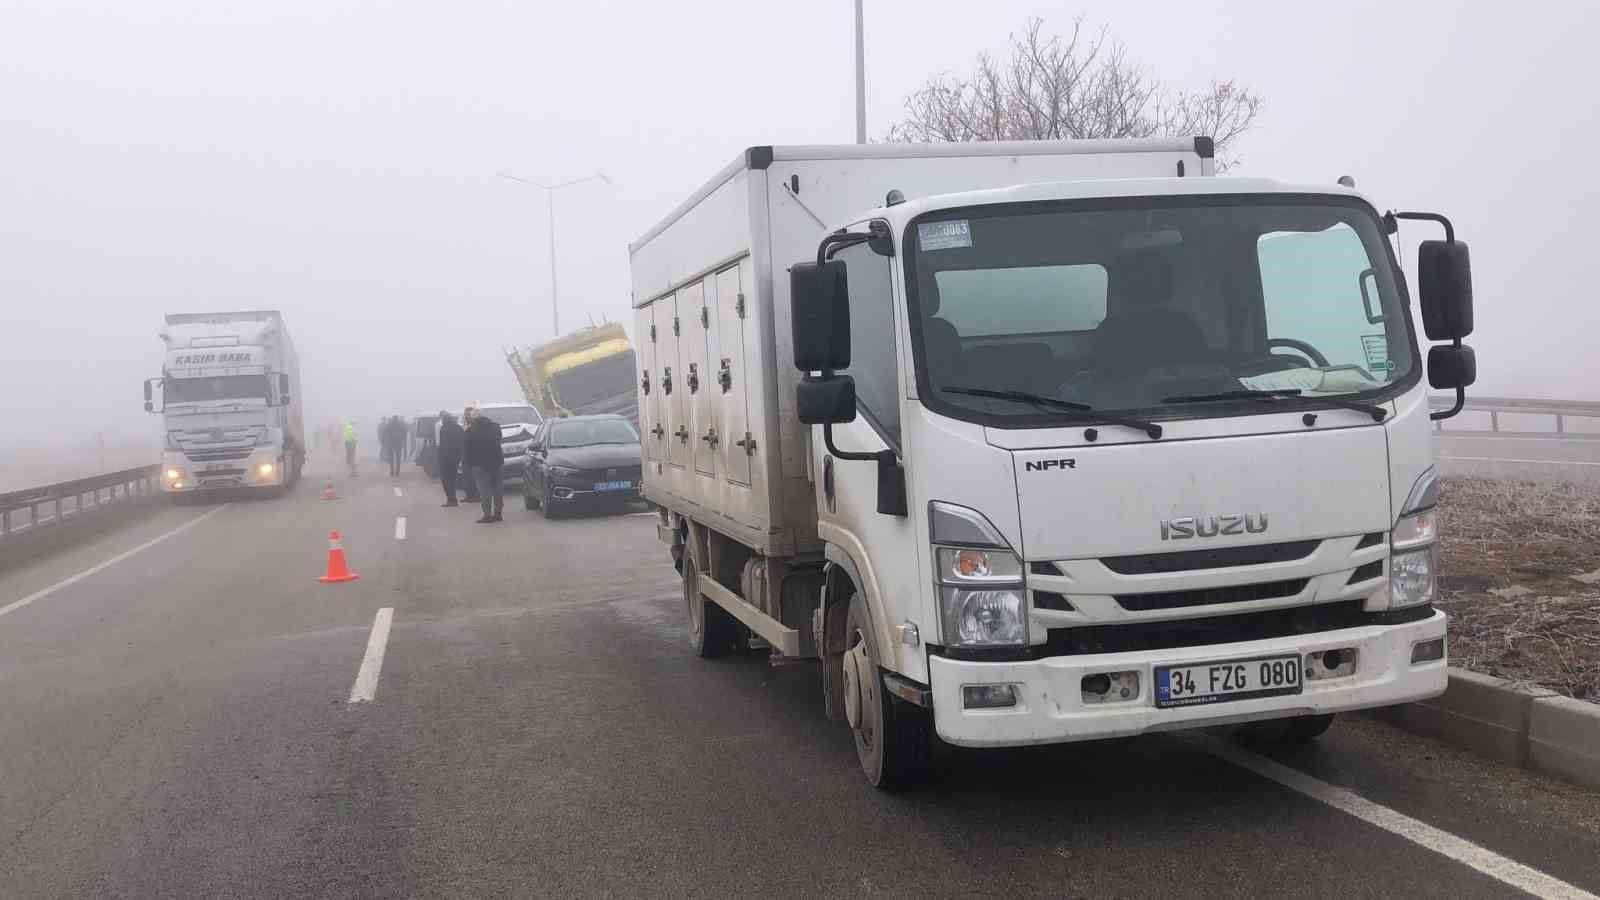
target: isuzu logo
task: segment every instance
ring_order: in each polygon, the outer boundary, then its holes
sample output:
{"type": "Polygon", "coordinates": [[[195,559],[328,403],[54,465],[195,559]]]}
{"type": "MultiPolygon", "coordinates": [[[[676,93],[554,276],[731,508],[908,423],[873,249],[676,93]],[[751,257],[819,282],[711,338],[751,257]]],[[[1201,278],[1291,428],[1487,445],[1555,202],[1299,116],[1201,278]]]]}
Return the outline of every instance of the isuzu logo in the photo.
{"type": "Polygon", "coordinates": [[[1202,516],[1191,516],[1160,520],[1161,540],[1176,540],[1194,538],[1208,538],[1223,535],[1237,535],[1247,533],[1261,533],[1267,530],[1268,524],[1267,513],[1262,512],[1251,514],[1237,514],[1202,516]]]}
{"type": "Polygon", "coordinates": [[[1053,469],[1075,469],[1075,458],[1060,458],[1056,459],[1032,460],[1025,462],[1025,471],[1047,471],[1053,469]]]}

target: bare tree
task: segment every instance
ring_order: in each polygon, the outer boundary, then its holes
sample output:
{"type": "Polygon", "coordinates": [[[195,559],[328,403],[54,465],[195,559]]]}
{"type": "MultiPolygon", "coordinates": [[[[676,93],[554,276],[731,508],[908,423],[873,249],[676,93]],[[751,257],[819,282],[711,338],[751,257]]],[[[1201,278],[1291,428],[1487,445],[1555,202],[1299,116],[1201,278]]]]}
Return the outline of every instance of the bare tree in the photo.
{"type": "Polygon", "coordinates": [[[964,78],[944,73],[932,77],[905,99],[906,118],[888,131],[888,140],[925,142],[1144,137],[1163,135],[1209,135],[1215,139],[1219,172],[1239,161],[1232,149],[1237,138],[1249,130],[1264,105],[1261,95],[1233,80],[1213,80],[1206,90],[1191,92],[1170,89],[1128,56],[1125,46],[1111,38],[1106,27],[1086,36],[1079,16],[1068,35],[1045,34],[1042,19],[1031,19],[1020,34],[1012,34],[1009,58],[998,62],[986,53],[978,57],[972,74],[964,78]]]}

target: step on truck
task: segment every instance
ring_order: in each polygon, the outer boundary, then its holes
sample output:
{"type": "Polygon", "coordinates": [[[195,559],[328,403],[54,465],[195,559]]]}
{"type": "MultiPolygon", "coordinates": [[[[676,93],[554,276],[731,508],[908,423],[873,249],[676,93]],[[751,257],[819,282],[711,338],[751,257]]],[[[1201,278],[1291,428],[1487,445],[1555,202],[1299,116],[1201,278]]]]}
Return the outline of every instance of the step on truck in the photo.
{"type": "Polygon", "coordinates": [[[163,343],[162,375],[144,383],[144,409],[163,416],[164,436],[161,489],[176,500],[212,491],[238,490],[281,494],[300,479],[306,456],[297,355],[282,317],[278,311],[167,314],[160,336],[163,343]]]}
{"type": "Polygon", "coordinates": [[[1348,182],[1311,186],[1214,176],[1212,141],[1202,139],[751,148],[631,246],[645,486],[681,577],[692,645],[704,657],[760,645],[786,657],[820,660],[823,709],[852,728],[861,765],[873,785],[906,785],[925,772],[932,743],[992,747],[1090,740],[1240,722],[1288,741],[1315,738],[1338,712],[1434,697],[1446,688],[1446,616],[1434,608],[1437,485],[1430,419],[1454,413],[1475,376],[1468,249],[1438,214],[1381,211],[1348,182]],[[1400,227],[1427,231],[1414,267],[1426,365],[1396,247],[1400,227]],[[1456,408],[1431,414],[1423,377],[1455,394],[1456,408]]]}

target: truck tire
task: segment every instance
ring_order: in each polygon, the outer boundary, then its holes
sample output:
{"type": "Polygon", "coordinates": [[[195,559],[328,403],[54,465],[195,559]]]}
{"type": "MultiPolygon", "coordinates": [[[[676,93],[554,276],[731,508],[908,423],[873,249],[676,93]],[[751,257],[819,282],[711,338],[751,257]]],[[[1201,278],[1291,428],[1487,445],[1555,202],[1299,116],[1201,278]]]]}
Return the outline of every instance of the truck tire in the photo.
{"type": "Polygon", "coordinates": [[[858,591],[850,600],[846,622],[843,684],[847,717],[852,729],[860,764],[869,782],[880,789],[891,790],[910,788],[922,783],[927,777],[933,738],[932,720],[930,711],[890,695],[884,689],[880,653],[863,597],[858,591]]]}
{"type": "Polygon", "coordinates": [[[724,656],[734,647],[738,633],[738,622],[725,610],[702,595],[699,590],[700,571],[692,553],[686,550],[682,556],[683,591],[689,620],[690,644],[701,658],[714,658],[724,656]]]}

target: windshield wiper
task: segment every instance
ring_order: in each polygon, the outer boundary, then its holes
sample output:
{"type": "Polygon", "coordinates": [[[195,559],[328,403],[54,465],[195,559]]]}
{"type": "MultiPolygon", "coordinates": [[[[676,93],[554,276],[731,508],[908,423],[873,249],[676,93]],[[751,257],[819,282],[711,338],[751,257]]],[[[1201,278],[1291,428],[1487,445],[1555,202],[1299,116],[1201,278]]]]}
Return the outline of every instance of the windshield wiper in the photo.
{"type": "Polygon", "coordinates": [[[1382,406],[1334,397],[1308,396],[1299,388],[1281,388],[1283,389],[1229,391],[1209,394],[1183,395],[1164,398],[1162,403],[1182,404],[1217,401],[1246,400],[1274,402],[1282,398],[1293,398],[1300,401],[1317,404],[1325,408],[1341,408],[1354,410],[1368,414],[1377,422],[1382,422],[1388,414],[1388,410],[1382,406]]]}
{"type": "Polygon", "coordinates": [[[1000,390],[965,387],[942,387],[941,392],[986,398],[1001,399],[1080,414],[1078,419],[1117,425],[1142,431],[1153,439],[1159,439],[1163,433],[1162,426],[1148,421],[1110,415],[1096,411],[1090,405],[1068,401],[1016,390],[1000,390]]]}

